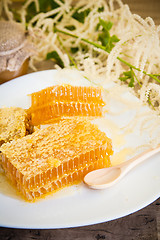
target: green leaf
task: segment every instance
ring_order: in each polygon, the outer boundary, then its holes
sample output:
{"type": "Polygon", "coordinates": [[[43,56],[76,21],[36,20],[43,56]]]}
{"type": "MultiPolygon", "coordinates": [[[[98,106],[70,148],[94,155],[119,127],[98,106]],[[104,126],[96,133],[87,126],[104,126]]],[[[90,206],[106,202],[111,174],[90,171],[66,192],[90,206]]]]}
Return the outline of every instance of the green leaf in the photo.
{"type": "Polygon", "coordinates": [[[32,18],[33,16],[37,14],[35,6],[35,3],[32,2],[28,7],[27,10],[26,21],[29,22],[32,18]]]}
{"type": "Polygon", "coordinates": [[[49,52],[46,57],[47,60],[52,59],[54,59],[59,66],[63,68],[64,68],[64,64],[58,53],[55,51],[51,51],[53,52],[49,52]]]}
{"type": "Polygon", "coordinates": [[[114,42],[119,42],[120,39],[115,35],[112,35],[111,39],[113,43],[114,42]]]}
{"type": "Polygon", "coordinates": [[[130,87],[134,87],[134,78],[133,75],[130,79],[130,81],[128,85],[130,87]]]}
{"type": "Polygon", "coordinates": [[[103,47],[104,45],[106,47],[108,45],[110,37],[108,32],[102,32],[102,33],[98,35],[98,41],[100,41],[103,47]]]}
{"type": "Polygon", "coordinates": [[[127,71],[123,73],[123,74],[129,78],[133,77],[132,76],[132,71],[130,70],[131,71],[127,71]]]}
{"type": "Polygon", "coordinates": [[[82,23],[84,23],[86,16],[88,16],[88,15],[90,11],[90,9],[86,9],[85,11],[79,12],[80,8],[79,8],[77,9],[76,9],[72,16],[73,18],[82,23]]]}
{"type": "Polygon", "coordinates": [[[109,30],[111,29],[113,24],[109,21],[107,22],[100,18],[99,17],[99,22],[96,27],[96,31],[98,31],[101,25],[103,28],[101,32],[102,33],[99,33],[98,37],[98,41],[100,41],[102,45],[103,46],[104,46],[107,52],[110,52],[115,45],[114,43],[119,41],[118,37],[116,35],[110,36],[109,30]]]}
{"type": "Polygon", "coordinates": [[[119,77],[119,78],[121,81],[125,81],[130,80],[128,84],[129,87],[134,87],[134,82],[135,82],[133,69],[131,68],[129,71],[123,72],[124,77],[123,75],[123,77],[119,77]]]}
{"type": "Polygon", "coordinates": [[[102,6],[103,7],[99,7],[98,10],[99,14],[101,12],[104,12],[104,7],[102,6]]]}
{"type": "Polygon", "coordinates": [[[97,31],[98,31],[101,25],[99,24],[101,23],[98,23],[95,29],[97,31]]]}
{"type": "Polygon", "coordinates": [[[118,78],[122,81],[126,81],[128,79],[127,75],[126,77],[120,77],[118,78]]]}
{"type": "MultiPolygon", "coordinates": [[[[59,7],[60,6],[59,3],[58,5],[56,1],[52,0],[46,0],[48,1],[44,0],[37,0],[39,1],[40,11],[41,12],[46,12],[52,9],[55,9],[59,7]]],[[[63,0],[59,0],[63,3],[64,1],[63,0]]]]}
{"type": "MultiPolygon", "coordinates": [[[[39,13],[40,12],[46,12],[50,10],[58,8],[60,6],[53,0],[38,0],[40,9],[39,13]]],[[[28,7],[27,10],[27,16],[26,18],[28,23],[36,14],[37,14],[35,4],[33,1],[28,7]]],[[[56,14],[51,17],[54,17],[58,14],[56,14]]],[[[59,1],[63,2],[62,0],[59,1]]]]}
{"type": "Polygon", "coordinates": [[[73,47],[72,46],[71,51],[73,54],[77,52],[78,52],[79,48],[77,47],[73,47]]]}
{"type": "Polygon", "coordinates": [[[67,25],[69,26],[65,26],[65,28],[71,31],[75,30],[77,28],[73,25],[67,25]]]}
{"type": "Polygon", "coordinates": [[[14,16],[14,18],[17,22],[21,22],[21,18],[19,13],[17,9],[12,7],[12,10],[11,10],[14,16]]]}
{"type": "Polygon", "coordinates": [[[100,18],[99,19],[99,24],[107,31],[109,31],[112,27],[113,23],[109,21],[107,21],[107,22],[100,18]]]}

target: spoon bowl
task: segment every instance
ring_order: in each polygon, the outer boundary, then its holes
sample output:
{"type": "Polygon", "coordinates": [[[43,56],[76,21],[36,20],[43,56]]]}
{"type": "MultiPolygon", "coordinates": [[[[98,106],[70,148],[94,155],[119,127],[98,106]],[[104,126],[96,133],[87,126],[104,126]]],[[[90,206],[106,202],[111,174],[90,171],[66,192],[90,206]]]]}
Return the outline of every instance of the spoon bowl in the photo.
{"type": "Polygon", "coordinates": [[[97,189],[104,189],[110,187],[116,183],[123,177],[133,168],[137,165],[139,164],[150,157],[160,152],[160,145],[159,145],[155,148],[153,148],[146,151],[131,159],[116,166],[112,167],[95,170],[87,174],[84,178],[84,183],[86,183],[90,188],[97,189]]]}
{"type": "Polygon", "coordinates": [[[105,168],[96,170],[89,173],[84,177],[84,182],[88,184],[87,185],[94,189],[103,189],[103,188],[111,186],[115,181],[115,180],[119,178],[121,174],[121,168],[116,167],[108,167],[110,168],[105,168]]]}

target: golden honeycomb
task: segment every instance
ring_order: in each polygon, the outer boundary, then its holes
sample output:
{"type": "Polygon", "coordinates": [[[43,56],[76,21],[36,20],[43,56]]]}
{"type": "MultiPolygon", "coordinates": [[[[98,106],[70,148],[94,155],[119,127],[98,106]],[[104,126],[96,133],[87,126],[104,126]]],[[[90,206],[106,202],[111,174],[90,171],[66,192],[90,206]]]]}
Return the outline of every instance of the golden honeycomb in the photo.
{"type": "Polygon", "coordinates": [[[95,87],[78,86],[64,85],[56,85],[31,94],[31,105],[30,112],[32,117],[32,121],[33,125],[38,125],[43,124],[50,123],[56,118],[65,117],[77,116],[102,117],[102,109],[105,104],[102,98],[102,93],[101,88],[95,87]]]}
{"type": "Polygon", "coordinates": [[[2,153],[2,165],[8,178],[10,179],[27,200],[32,201],[48,193],[69,185],[82,181],[85,174],[92,170],[104,167],[110,167],[110,155],[113,153],[111,140],[107,137],[105,133],[99,130],[97,126],[93,124],[89,121],[76,118],[62,120],[22,138],[8,143],[4,143],[0,149],[2,153]]]}

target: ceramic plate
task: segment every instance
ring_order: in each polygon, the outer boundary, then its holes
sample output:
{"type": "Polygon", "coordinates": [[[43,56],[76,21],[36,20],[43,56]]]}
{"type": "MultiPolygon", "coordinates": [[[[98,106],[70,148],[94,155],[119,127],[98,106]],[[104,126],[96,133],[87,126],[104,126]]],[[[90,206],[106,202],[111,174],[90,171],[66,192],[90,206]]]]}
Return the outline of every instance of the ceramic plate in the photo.
{"type": "MultiPolygon", "coordinates": [[[[83,184],[65,188],[58,192],[50,195],[40,201],[33,203],[28,203],[21,199],[14,188],[9,184],[5,178],[1,174],[0,181],[0,226],[6,227],[25,228],[61,228],[82,226],[92,224],[108,221],[122,217],[132,213],[150,204],[160,196],[160,168],[159,153],[132,170],[129,174],[113,187],[105,190],[92,190],[88,188],[83,184]]],[[[156,145],[159,140],[160,132],[158,118],[147,106],[143,106],[136,97],[135,97],[124,88],[111,83],[103,84],[104,90],[104,98],[106,102],[105,111],[105,117],[94,121],[108,136],[112,138],[114,153],[112,160],[113,165],[123,160],[125,160],[150,147],[151,143],[156,145]]],[[[83,74],[73,70],[71,71],[63,70],[59,71],[55,70],[48,70],[46,71],[36,72],[18,78],[0,86],[0,107],[4,106],[8,107],[15,106],[26,108],[30,107],[30,98],[28,95],[33,92],[58,83],[69,83],[79,85],[91,85],[83,76],[83,74]]]]}

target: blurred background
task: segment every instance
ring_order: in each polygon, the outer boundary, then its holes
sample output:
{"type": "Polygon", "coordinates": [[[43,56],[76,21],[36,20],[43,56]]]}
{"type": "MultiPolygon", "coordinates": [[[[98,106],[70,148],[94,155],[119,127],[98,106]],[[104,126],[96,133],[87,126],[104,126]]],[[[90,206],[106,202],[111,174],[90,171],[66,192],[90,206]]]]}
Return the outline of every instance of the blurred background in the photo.
{"type": "MultiPolygon", "coordinates": [[[[128,4],[133,14],[134,13],[138,14],[142,17],[145,18],[149,16],[153,18],[156,24],[160,25],[160,0],[122,0],[122,2],[128,4]]],[[[15,3],[13,4],[19,4],[25,1],[23,0],[11,0],[15,3]]],[[[76,1],[78,0],[74,0],[76,1]]]]}
{"type": "Polygon", "coordinates": [[[137,14],[144,18],[148,17],[148,16],[153,18],[154,22],[159,25],[160,23],[160,0],[122,0],[123,3],[127,3],[129,5],[130,9],[132,12],[137,14]]]}

